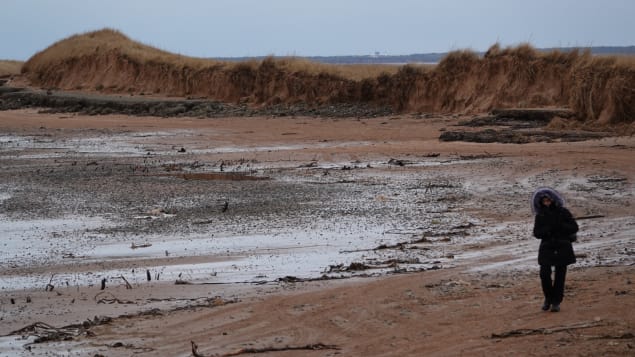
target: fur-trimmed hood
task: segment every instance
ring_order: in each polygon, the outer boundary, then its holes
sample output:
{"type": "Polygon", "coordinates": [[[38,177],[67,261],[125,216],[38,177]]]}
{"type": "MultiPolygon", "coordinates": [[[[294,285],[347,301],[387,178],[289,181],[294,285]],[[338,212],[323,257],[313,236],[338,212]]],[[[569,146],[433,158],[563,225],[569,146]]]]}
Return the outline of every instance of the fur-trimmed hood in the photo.
{"type": "Polygon", "coordinates": [[[560,194],[555,190],[551,188],[547,187],[543,187],[538,189],[533,193],[531,201],[531,208],[534,215],[538,214],[542,208],[541,201],[543,197],[548,196],[556,207],[565,207],[565,201],[561,194],[560,194]]]}

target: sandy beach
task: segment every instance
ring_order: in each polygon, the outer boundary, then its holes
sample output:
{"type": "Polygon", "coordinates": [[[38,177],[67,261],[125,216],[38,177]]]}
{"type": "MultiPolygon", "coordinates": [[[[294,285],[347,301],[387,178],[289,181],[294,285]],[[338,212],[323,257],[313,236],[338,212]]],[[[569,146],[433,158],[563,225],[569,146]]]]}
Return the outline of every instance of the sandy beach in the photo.
{"type": "Polygon", "coordinates": [[[459,116],[396,115],[372,118],[262,117],[218,118],[167,118],[114,115],[42,114],[31,108],[0,112],[0,231],[3,237],[0,268],[0,353],[19,356],[214,356],[258,353],[269,356],[501,355],[629,355],[633,353],[635,220],[632,215],[635,140],[631,137],[610,137],[587,141],[516,144],[440,142],[437,137],[467,118],[459,116]],[[539,241],[530,236],[533,221],[528,202],[534,189],[547,185],[562,192],[581,229],[574,247],[579,261],[569,270],[565,300],[560,313],[542,313],[536,254],[539,241]]]}

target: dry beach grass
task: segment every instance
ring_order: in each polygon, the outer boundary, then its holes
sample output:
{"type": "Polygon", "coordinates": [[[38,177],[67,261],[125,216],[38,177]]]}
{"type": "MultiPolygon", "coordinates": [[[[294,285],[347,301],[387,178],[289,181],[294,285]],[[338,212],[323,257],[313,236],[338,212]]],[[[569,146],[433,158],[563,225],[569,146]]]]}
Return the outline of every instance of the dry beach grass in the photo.
{"type": "Polygon", "coordinates": [[[21,71],[21,70],[23,63],[22,61],[6,60],[0,60],[0,77],[8,77],[14,75],[18,75],[21,71]]]}
{"type": "Polygon", "coordinates": [[[376,106],[388,106],[400,112],[467,113],[482,113],[498,107],[569,107],[575,112],[578,120],[603,125],[633,122],[635,70],[632,60],[614,56],[596,58],[587,52],[574,51],[568,52],[552,51],[543,54],[527,44],[503,49],[494,44],[482,58],[472,51],[455,51],[450,53],[436,66],[338,66],[319,64],[291,58],[229,63],[187,57],[166,52],[131,40],[117,31],[107,29],[69,37],[30,57],[21,70],[34,86],[72,90],[98,90],[112,93],[151,94],[186,97],[199,97],[228,102],[246,102],[254,105],[289,104],[301,102],[310,105],[345,103],[360,103],[376,106]]]}

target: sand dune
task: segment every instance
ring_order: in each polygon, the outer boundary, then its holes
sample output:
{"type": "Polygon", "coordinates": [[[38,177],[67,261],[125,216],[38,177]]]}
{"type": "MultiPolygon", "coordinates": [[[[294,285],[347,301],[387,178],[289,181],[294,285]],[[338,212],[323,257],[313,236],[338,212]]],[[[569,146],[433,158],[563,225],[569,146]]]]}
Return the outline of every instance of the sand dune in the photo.
{"type": "Polygon", "coordinates": [[[378,73],[362,79],[353,79],[341,66],[312,64],[296,59],[267,59],[260,61],[229,63],[186,57],[159,50],[131,40],[119,32],[108,29],[69,37],[36,54],[25,63],[22,69],[33,85],[71,90],[95,90],[104,92],[189,97],[201,97],[228,102],[243,102],[259,105],[302,103],[313,105],[336,103],[361,103],[388,107],[401,112],[480,113],[496,108],[515,107],[568,107],[575,111],[578,120],[590,123],[632,123],[635,117],[635,96],[632,91],[635,80],[635,62],[627,58],[609,57],[593,57],[589,53],[574,51],[567,53],[556,51],[541,54],[529,45],[503,49],[496,45],[492,46],[482,58],[472,51],[453,51],[432,69],[415,66],[402,66],[394,73],[378,73]]]}

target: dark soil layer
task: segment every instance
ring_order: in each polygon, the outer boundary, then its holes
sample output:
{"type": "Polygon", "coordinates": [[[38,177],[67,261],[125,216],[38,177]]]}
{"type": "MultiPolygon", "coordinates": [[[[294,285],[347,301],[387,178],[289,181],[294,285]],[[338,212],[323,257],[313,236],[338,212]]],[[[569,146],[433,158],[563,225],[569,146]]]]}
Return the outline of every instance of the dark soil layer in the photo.
{"type": "Polygon", "coordinates": [[[440,136],[440,141],[461,141],[481,143],[504,143],[523,144],[533,142],[540,142],[563,141],[569,142],[596,139],[612,135],[608,133],[580,131],[564,131],[544,130],[553,118],[572,118],[575,114],[567,109],[532,108],[530,109],[494,109],[488,116],[478,116],[470,120],[460,122],[459,126],[468,128],[481,127],[489,127],[486,129],[478,131],[457,130],[445,131],[440,136]]]}
{"type": "Polygon", "coordinates": [[[77,113],[89,115],[96,115],[119,114],[137,116],[179,117],[212,117],[245,116],[275,116],[279,117],[290,116],[339,117],[375,117],[389,115],[393,111],[389,108],[374,108],[370,106],[359,104],[348,104],[344,103],[311,107],[304,104],[281,104],[257,108],[251,107],[246,104],[234,104],[198,99],[154,99],[141,96],[101,96],[54,91],[33,91],[19,88],[5,87],[0,87],[0,110],[10,110],[28,108],[43,108],[45,113],[77,113]]]}

